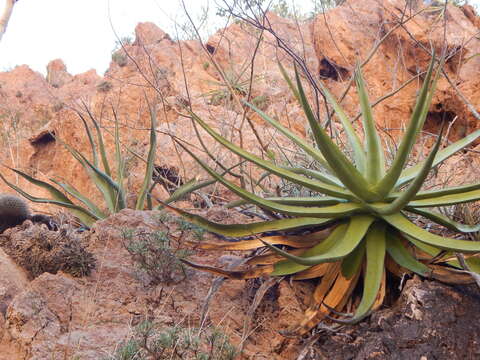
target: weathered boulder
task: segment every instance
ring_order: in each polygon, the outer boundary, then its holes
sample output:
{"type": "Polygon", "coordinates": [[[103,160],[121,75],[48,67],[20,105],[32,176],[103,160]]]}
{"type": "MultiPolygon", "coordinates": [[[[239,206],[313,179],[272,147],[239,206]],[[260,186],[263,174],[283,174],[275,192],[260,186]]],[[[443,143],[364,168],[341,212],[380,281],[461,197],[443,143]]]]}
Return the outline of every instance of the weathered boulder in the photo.
{"type": "Polygon", "coordinates": [[[57,59],[50,62],[47,66],[47,71],[46,80],[52,87],[57,88],[61,87],[67,82],[71,81],[72,77],[67,71],[66,65],[64,63],[61,59],[57,59]]]}

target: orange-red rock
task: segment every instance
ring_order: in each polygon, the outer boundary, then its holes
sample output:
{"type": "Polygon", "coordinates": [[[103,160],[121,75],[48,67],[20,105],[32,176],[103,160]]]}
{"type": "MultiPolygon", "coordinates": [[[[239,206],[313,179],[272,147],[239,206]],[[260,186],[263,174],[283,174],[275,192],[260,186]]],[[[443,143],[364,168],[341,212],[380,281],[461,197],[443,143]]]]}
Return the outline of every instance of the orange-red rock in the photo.
{"type": "MultiPolygon", "coordinates": [[[[198,149],[202,148],[190,120],[182,116],[186,104],[224,135],[253,152],[261,155],[261,149],[238,103],[230,97],[212,60],[218,63],[241,97],[245,97],[249,90],[250,63],[257,44],[251,28],[236,23],[207,40],[205,50],[193,40],[175,42],[163,31],[150,22],[137,25],[134,43],[124,45],[129,55],[122,64],[113,61],[103,77],[93,70],[79,75],[69,75],[61,59],[49,63],[47,79],[23,65],[0,75],[1,163],[24,170],[44,180],[57,176],[71,183],[82,193],[89,194],[103,207],[99,194],[80,165],[58,141],[37,141],[50,131],[85,154],[91,153],[82,123],[73,109],[84,111],[83,104],[87,105],[103,127],[111,132],[114,124],[111,106],[115,108],[120,121],[122,143],[145,157],[148,149],[149,105],[156,108],[158,116],[158,146],[155,165],[175,167],[186,181],[195,176],[206,177],[193,160],[180,148],[174,144],[170,135],[178,136],[198,149]]],[[[117,228],[127,226],[147,226],[153,222],[146,214],[126,210],[114,217],[98,223],[92,236],[92,248],[100,262],[99,270],[87,279],[73,279],[63,274],[44,274],[27,285],[17,270],[9,270],[0,280],[10,284],[0,308],[9,306],[4,322],[0,319],[0,327],[6,334],[0,346],[0,359],[32,358],[37,353],[39,359],[55,351],[94,359],[105,348],[112,349],[128,334],[130,323],[143,312],[154,291],[147,291],[135,276],[132,260],[121,244],[117,228]],[[67,294],[63,299],[58,293],[67,294]]],[[[378,47],[363,69],[372,101],[394,90],[426,69],[429,59],[422,47],[433,47],[439,52],[446,46],[449,57],[445,69],[457,90],[441,77],[424,130],[435,134],[443,117],[450,123],[448,140],[456,140],[480,127],[464,100],[480,112],[480,56],[480,41],[476,38],[479,28],[479,19],[468,6],[464,9],[448,5],[444,18],[437,12],[423,12],[395,30],[378,47]],[[443,19],[447,27],[444,40],[443,19]]],[[[357,61],[364,61],[380,39],[395,27],[399,18],[406,19],[421,8],[423,1],[411,1],[412,7],[405,7],[403,1],[349,0],[343,5],[318,16],[311,22],[298,24],[269,13],[271,27],[296,51],[305,58],[311,73],[319,76],[335,95],[341,96],[347,87],[357,61]]],[[[278,48],[274,36],[265,31],[254,60],[254,68],[250,99],[301,135],[308,136],[306,123],[301,110],[277,69],[277,56],[293,74],[292,61],[278,48]]],[[[390,148],[409,118],[422,77],[421,76],[375,107],[377,126],[392,136],[385,136],[390,148]]],[[[469,152],[454,157],[439,170],[440,181],[447,179],[457,183],[478,180],[479,152],[469,152]]],[[[171,293],[178,307],[198,317],[198,303],[206,295],[211,279],[209,275],[196,274],[194,280],[171,293]]],[[[291,145],[255,115],[251,115],[253,124],[264,142],[280,160],[284,153],[290,154],[291,145]]],[[[237,297],[244,292],[243,283],[235,282],[227,284],[222,295],[236,301],[229,316],[233,334],[242,328],[247,304],[237,297]]],[[[245,353],[271,358],[264,348],[286,346],[274,331],[263,329],[257,344],[248,343],[245,353]]],[[[128,179],[125,184],[132,203],[142,181],[145,164],[131,156],[128,161],[128,179]]],[[[202,141],[221,162],[231,165],[239,160],[202,133],[202,141]]],[[[349,115],[355,116],[360,109],[353,87],[342,102],[349,115]]],[[[2,174],[36,196],[46,196],[44,192],[2,169],[2,174]]],[[[415,150],[413,160],[424,157],[432,137],[425,136],[415,150]]],[[[112,135],[105,134],[107,155],[114,162],[114,143],[112,135]]],[[[291,297],[289,286],[281,285],[280,292],[285,302],[291,297]]],[[[287,323],[297,313],[283,314],[279,322],[287,323]]],[[[213,321],[220,321],[225,313],[218,311],[211,314],[213,321]]],[[[165,198],[167,193],[157,186],[154,196],[165,198]]],[[[33,208],[55,212],[55,208],[33,204],[33,208]]],[[[5,184],[0,183],[0,192],[13,192],[5,184]]],[[[318,99],[324,119],[323,99],[318,99]]],[[[171,315],[165,315],[166,323],[172,322],[171,315]]],[[[202,159],[209,158],[199,150],[202,159]]]]}

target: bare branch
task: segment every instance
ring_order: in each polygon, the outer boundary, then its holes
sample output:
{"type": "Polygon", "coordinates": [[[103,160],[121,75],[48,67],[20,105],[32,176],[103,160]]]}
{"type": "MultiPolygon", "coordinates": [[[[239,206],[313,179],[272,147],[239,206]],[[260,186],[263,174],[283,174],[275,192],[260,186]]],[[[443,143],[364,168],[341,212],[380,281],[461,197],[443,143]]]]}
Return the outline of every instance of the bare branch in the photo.
{"type": "Polygon", "coordinates": [[[13,10],[14,4],[19,0],[6,0],[4,10],[2,15],[0,19],[0,42],[7,28],[9,20],[11,16],[13,10]]]}

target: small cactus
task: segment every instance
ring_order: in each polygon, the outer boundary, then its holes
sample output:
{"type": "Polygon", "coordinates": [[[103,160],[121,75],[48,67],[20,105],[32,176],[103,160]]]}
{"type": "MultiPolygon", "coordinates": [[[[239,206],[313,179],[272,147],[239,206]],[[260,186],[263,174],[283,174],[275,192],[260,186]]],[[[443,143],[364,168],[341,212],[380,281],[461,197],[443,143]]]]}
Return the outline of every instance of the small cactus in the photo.
{"type": "Polygon", "coordinates": [[[50,230],[57,228],[51,217],[41,214],[32,214],[26,201],[17,196],[9,194],[0,194],[0,233],[3,233],[6,229],[14,227],[21,224],[28,219],[32,221],[46,224],[50,230]]]}
{"type": "Polygon", "coordinates": [[[0,234],[7,229],[21,224],[26,220],[30,218],[31,214],[27,203],[22,199],[16,196],[8,194],[0,194],[0,234]]]}

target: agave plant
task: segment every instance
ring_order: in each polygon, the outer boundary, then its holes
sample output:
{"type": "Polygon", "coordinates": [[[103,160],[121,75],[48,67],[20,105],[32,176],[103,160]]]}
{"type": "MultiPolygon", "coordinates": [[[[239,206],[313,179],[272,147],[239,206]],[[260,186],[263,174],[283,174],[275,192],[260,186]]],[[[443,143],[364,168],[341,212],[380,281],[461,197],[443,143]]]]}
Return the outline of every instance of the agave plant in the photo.
{"type": "Polygon", "coordinates": [[[356,69],[355,80],[360,102],[365,141],[363,145],[345,112],[325,86],[320,84],[326,98],[333,108],[347,135],[353,159],[349,159],[332,140],[318,122],[308,102],[299,74],[295,70],[296,86],[280,64],[280,69],[286,81],[303,108],[315,141],[314,146],[251,104],[246,104],[264,120],[293,142],[314,160],[323,171],[295,168],[285,168],[248,152],[224,138],[193,112],[189,114],[210,136],[234,153],[272,174],[305,188],[318,195],[307,197],[261,197],[238,186],[213,170],[186,147],[180,144],[212,177],[240,197],[243,203],[252,204],[278,216],[274,220],[242,224],[220,224],[176,208],[169,208],[209,231],[231,237],[254,236],[251,240],[199,245],[207,249],[246,250],[268,247],[267,252],[250,258],[246,269],[230,271],[202,264],[188,263],[193,267],[229,278],[244,279],[262,276],[291,276],[294,280],[321,278],[312,296],[311,306],[306,310],[304,320],[294,329],[298,333],[304,333],[333,311],[338,322],[357,323],[382,304],[386,288],[386,269],[398,275],[406,271],[425,277],[441,277],[447,267],[460,266],[454,261],[456,253],[465,254],[469,268],[479,270],[478,258],[473,255],[480,251],[480,242],[445,237],[431,233],[416,225],[409,216],[421,216],[450,230],[465,233],[480,231],[480,225],[470,226],[456,222],[431,208],[480,200],[480,183],[437,190],[420,190],[430,170],[480,137],[480,129],[441,150],[441,133],[426,160],[406,168],[409,155],[425,121],[442,64],[434,71],[434,59],[430,64],[404,135],[392,162],[387,170],[380,138],[376,130],[371,107],[360,68],[356,69]],[[363,273],[363,290],[361,299],[352,314],[340,314],[349,301],[363,273]],[[283,235],[261,236],[266,231],[277,231],[283,235]]]}
{"type": "MultiPolygon", "coordinates": [[[[89,227],[96,221],[121,210],[126,207],[126,201],[123,183],[125,179],[125,159],[122,153],[121,148],[118,117],[114,109],[113,112],[115,123],[114,137],[115,147],[116,176],[113,175],[112,168],[106,154],[104,137],[101,128],[91,112],[86,107],[87,113],[95,129],[97,143],[95,143],[91,130],[85,117],[80,112],[76,112],[82,121],[90,144],[92,155],[92,161],[80,152],[60,139],[56,138],[81,165],[88,174],[90,179],[100,192],[105,203],[106,211],[101,210],[92,200],[78,191],[73,185],[53,178],[48,179],[59,188],[49,183],[35,178],[17,169],[10,169],[29,182],[46,190],[52,198],[35,197],[7,180],[1,173],[0,176],[7,185],[29,200],[38,203],[48,203],[66,208],[79,219],[84,226],[89,227]],[[75,204],[67,195],[71,196],[76,202],[75,204]]],[[[150,116],[151,121],[149,149],[146,170],[143,182],[137,198],[136,209],[143,209],[147,199],[151,210],[151,204],[147,197],[151,186],[156,148],[156,114],[151,107],[150,116]]]]}

